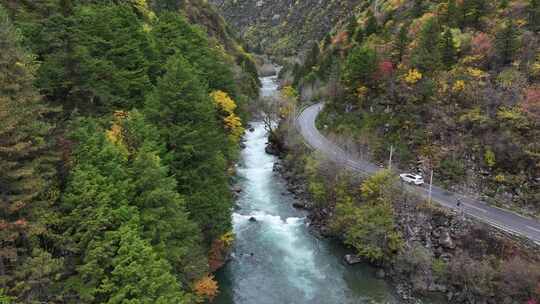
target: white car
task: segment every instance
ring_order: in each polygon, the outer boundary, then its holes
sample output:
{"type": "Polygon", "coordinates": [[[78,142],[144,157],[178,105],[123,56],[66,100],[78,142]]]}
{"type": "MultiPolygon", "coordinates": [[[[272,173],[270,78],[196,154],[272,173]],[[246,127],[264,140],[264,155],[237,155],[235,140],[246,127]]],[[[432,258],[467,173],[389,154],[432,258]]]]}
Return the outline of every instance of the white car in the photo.
{"type": "Polygon", "coordinates": [[[418,185],[423,185],[424,183],[423,177],[417,174],[407,173],[402,173],[404,174],[400,174],[400,179],[405,182],[408,183],[418,185]]]}

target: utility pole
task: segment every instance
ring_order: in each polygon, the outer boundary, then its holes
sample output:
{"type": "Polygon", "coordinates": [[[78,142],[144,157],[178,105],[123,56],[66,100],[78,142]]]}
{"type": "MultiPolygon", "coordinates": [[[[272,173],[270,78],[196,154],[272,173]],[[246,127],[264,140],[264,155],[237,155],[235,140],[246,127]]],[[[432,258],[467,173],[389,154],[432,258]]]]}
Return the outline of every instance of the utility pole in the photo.
{"type": "Polygon", "coordinates": [[[433,175],[433,169],[431,169],[430,179],[429,190],[429,195],[428,202],[430,206],[432,202],[432,191],[433,175]]]}
{"type": "Polygon", "coordinates": [[[390,170],[392,169],[392,165],[393,149],[393,145],[391,145],[389,160],[389,164],[388,169],[390,170]]]}

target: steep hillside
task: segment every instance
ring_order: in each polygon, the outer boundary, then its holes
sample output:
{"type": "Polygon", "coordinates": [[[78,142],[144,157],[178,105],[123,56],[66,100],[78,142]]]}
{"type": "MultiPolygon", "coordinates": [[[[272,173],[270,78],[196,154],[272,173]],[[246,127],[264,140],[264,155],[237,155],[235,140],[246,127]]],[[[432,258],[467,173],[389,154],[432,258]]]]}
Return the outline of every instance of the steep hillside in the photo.
{"type": "Polygon", "coordinates": [[[0,0],[0,183],[0,303],[202,303],[215,297],[219,288],[211,273],[223,265],[224,257],[232,242],[230,169],[238,155],[240,138],[244,132],[241,118],[247,116],[247,106],[258,94],[258,77],[254,62],[229,32],[223,19],[203,1],[100,1],[68,0],[18,1],[0,0]]]}
{"type": "Polygon", "coordinates": [[[305,99],[326,101],[328,106],[320,121],[320,125],[327,125],[330,131],[348,139],[360,150],[368,151],[372,158],[381,162],[387,159],[393,146],[394,158],[403,170],[418,170],[426,175],[433,168],[437,182],[473,195],[485,195],[490,202],[533,214],[540,210],[540,102],[539,93],[540,57],[539,30],[540,4],[536,1],[459,1],[377,1],[356,11],[353,19],[329,32],[329,36],[312,47],[302,65],[291,66],[288,70],[293,84],[297,86],[305,99]]]}
{"type": "Polygon", "coordinates": [[[357,0],[331,1],[310,0],[306,1],[280,0],[263,0],[259,1],[249,0],[211,0],[220,10],[228,22],[237,28],[250,47],[259,52],[278,55],[289,55],[305,48],[307,43],[320,40],[335,26],[359,9],[358,5],[366,2],[357,0]]]}

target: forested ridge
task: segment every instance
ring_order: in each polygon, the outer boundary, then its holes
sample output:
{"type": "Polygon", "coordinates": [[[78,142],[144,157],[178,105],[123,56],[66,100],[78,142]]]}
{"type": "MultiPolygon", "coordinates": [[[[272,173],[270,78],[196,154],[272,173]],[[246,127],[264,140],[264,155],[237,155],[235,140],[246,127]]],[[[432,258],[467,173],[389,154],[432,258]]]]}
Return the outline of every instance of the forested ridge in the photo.
{"type": "Polygon", "coordinates": [[[256,97],[259,85],[254,62],[232,35],[223,20],[203,1],[108,1],[45,0],[41,1],[1,1],[0,10],[0,193],[0,303],[200,303],[217,295],[218,287],[210,273],[220,266],[223,254],[231,242],[231,196],[229,186],[230,167],[236,157],[248,100],[256,97]]]}

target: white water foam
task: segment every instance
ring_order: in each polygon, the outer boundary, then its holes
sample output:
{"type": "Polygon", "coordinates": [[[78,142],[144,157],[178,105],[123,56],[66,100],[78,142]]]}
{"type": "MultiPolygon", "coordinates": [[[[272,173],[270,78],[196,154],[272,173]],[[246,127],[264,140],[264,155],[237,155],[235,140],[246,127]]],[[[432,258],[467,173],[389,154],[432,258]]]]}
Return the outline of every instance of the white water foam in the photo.
{"type": "Polygon", "coordinates": [[[303,239],[306,235],[301,232],[305,225],[305,217],[289,217],[284,219],[279,216],[273,215],[263,211],[256,211],[248,215],[239,214],[237,213],[233,214],[233,223],[236,234],[241,234],[244,229],[249,229],[250,225],[263,225],[264,233],[260,234],[265,238],[269,238],[284,254],[282,258],[288,270],[288,277],[290,284],[303,291],[306,295],[306,299],[312,299],[315,295],[316,288],[313,284],[313,279],[321,280],[325,278],[315,263],[314,251],[312,247],[305,245],[310,243],[303,239]],[[250,218],[254,218],[257,222],[250,222],[250,218]]]}

